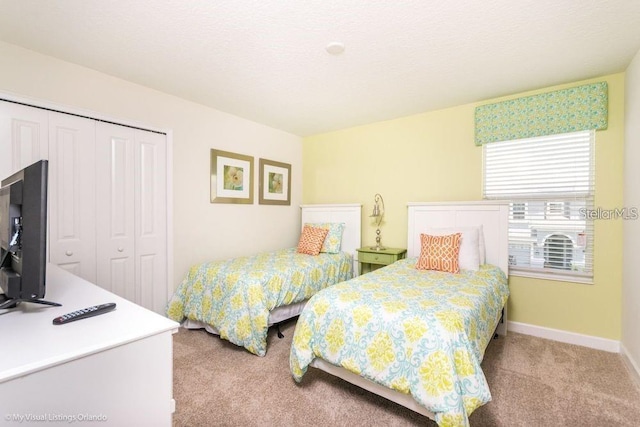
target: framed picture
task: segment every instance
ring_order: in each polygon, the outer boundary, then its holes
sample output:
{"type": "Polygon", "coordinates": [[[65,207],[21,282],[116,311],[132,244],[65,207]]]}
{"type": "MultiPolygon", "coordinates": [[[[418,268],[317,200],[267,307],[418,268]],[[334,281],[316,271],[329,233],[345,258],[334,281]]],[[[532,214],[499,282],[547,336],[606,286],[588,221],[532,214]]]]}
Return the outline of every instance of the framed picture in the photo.
{"type": "Polygon", "coordinates": [[[259,204],[284,205],[291,205],[291,165],[284,163],[269,160],[260,158],[259,161],[259,204]]]}
{"type": "Polygon", "coordinates": [[[210,199],[211,203],[220,203],[253,204],[253,157],[215,149],[211,149],[211,190],[210,199]]]}

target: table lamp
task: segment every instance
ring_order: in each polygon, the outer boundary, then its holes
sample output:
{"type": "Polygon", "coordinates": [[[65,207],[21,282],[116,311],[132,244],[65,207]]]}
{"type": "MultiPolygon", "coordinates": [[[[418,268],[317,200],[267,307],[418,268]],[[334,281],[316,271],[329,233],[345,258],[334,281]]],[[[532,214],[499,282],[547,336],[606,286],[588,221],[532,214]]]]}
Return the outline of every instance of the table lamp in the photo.
{"type": "Polygon", "coordinates": [[[384,200],[380,194],[375,194],[374,199],[374,204],[373,211],[370,217],[375,218],[376,226],[376,246],[370,248],[380,251],[378,250],[385,250],[386,248],[380,245],[381,239],[381,234],[380,227],[384,214],[385,209],[384,206],[384,200]]]}

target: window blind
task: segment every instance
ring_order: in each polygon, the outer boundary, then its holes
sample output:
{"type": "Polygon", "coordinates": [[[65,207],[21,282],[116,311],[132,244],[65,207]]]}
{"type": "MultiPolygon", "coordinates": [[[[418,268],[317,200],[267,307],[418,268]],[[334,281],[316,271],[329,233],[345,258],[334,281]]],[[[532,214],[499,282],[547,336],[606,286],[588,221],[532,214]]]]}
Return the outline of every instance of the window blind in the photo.
{"type": "Polygon", "coordinates": [[[510,271],[538,276],[588,282],[593,278],[593,247],[594,243],[593,220],[589,213],[594,209],[594,150],[595,130],[491,143],[483,146],[484,180],[483,186],[484,198],[510,200],[509,233],[509,253],[510,271]]]}

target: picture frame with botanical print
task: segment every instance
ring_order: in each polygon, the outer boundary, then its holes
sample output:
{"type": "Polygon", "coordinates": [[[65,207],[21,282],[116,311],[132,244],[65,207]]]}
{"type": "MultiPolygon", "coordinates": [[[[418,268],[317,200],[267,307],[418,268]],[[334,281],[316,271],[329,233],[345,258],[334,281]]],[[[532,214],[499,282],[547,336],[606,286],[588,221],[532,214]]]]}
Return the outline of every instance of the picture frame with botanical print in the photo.
{"type": "Polygon", "coordinates": [[[260,158],[259,161],[259,204],[280,205],[291,205],[291,165],[289,164],[260,158]]]}
{"type": "Polygon", "coordinates": [[[253,204],[253,171],[254,157],[215,149],[211,149],[210,166],[211,173],[210,174],[211,185],[210,192],[210,203],[253,204]]]}

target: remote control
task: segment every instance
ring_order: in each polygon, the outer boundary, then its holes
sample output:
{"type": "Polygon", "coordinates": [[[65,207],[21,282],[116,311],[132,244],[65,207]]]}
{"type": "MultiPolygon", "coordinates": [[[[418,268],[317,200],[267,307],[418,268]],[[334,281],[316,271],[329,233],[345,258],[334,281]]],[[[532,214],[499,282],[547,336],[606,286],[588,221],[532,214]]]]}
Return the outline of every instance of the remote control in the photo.
{"type": "Polygon", "coordinates": [[[79,310],[57,317],[53,321],[53,325],[59,325],[86,318],[102,314],[108,312],[112,310],[116,307],[116,303],[104,303],[106,304],[96,305],[79,310]]]}

